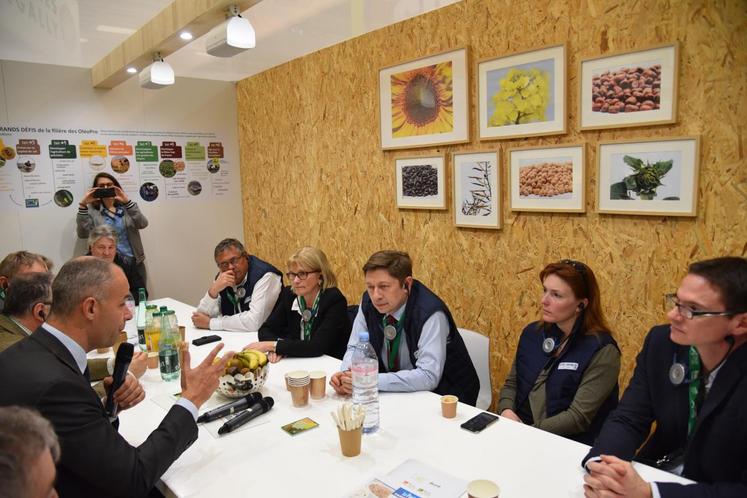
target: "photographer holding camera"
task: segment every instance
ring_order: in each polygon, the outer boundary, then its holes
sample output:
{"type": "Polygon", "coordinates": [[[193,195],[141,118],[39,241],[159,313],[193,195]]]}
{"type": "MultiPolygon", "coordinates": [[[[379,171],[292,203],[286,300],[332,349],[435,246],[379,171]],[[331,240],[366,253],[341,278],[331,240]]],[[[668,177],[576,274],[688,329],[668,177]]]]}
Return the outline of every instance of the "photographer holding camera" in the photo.
{"type": "Polygon", "coordinates": [[[146,282],[146,272],[144,264],[145,257],[139,231],[148,226],[148,220],[140,211],[136,203],[128,198],[117,180],[111,174],[103,172],[98,174],[94,177],[92,189],[88,190],[79,204],[79,208],[76,219],[78,238],[87,239],[94,228],[104,224],[110,225],[117,235],[117,252],[123,263],[136,271],[140,277],[142,282],[146,282]]]}

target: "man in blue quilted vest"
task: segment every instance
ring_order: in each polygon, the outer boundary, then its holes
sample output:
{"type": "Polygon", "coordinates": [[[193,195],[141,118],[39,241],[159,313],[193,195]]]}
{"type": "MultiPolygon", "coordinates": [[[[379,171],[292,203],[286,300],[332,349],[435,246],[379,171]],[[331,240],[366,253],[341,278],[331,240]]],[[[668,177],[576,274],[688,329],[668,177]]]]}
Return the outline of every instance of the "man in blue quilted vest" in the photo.
{"type": "Polygon", "coordinates": [[[270,264],[247,253],[242,243],[236,239],[228,238],[221,241],[215,248],[214,256],[219,272],[199,304],[197,310],[191,318],[195,327],[204,329],[249,332],[257,332],[273,310],[282,286],[282,273],[270,264]]]}
{"type": "Polygon", "coordinates": [[[446,304],[434,293],[412,276],[412,261],[406,252],[386,250],[374,253],[363,267],[367,291],[363,295],[340,371],[331,376],[331,384],[339,394],[352,394],[352,382],[350,368],[353,350],[360,331],[368,331],[371,343],[379,357],[379,390],[401,392],[427,391],[458,396],[460,401],[474,405],[479,391],[479,379],[456,325],[446,304]]]}

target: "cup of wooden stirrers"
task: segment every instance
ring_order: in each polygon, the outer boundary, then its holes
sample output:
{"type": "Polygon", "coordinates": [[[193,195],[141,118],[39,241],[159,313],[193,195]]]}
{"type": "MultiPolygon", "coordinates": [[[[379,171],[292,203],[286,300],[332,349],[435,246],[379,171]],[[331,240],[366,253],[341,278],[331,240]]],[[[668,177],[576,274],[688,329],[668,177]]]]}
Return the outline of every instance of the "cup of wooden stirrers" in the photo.
{"type": "Polygon", "coordinates": [[[361,450],[362,428],[365,415],[365,409],[361,406],[348,402],[340,405],[337,410],[337,413],[331,412],[332,417],[337,425],[341,449],[343,456],[351,457],[359,455],[361,450]]]}

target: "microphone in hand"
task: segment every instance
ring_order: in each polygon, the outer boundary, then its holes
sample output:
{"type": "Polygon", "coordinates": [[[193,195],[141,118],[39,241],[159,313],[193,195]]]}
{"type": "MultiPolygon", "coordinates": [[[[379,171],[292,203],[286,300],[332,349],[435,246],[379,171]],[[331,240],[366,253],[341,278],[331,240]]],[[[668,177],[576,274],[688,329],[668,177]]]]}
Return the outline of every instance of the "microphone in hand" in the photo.
{"type": "Polygon", "coordinates": [[[127,372],[133,356],[134,348],[132,343],[123,342],[119,347],[116,354],[112,379],[113,381],[108,392],[105,407],[105,411],[110,418],[116,416],[118,405],[114,399],[114,395],[124,382],[126,378],[127,372]]]}

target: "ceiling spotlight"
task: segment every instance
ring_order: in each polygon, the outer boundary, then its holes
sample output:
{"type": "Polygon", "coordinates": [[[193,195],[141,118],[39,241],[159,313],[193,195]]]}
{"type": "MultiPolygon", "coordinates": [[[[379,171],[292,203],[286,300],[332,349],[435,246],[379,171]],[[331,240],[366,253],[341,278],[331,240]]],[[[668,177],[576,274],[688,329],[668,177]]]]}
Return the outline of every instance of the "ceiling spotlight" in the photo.
{"type": "Polygon", "coordinates": [[[137,69],[134,67],[128,67],[126,70],[126,72],[130,74],[134,74],[137,73],[137,69]]]}
{"type": "Polygon", "coordinates": [[[142,70],[139,76],[140,87],[152,89],[160,89],[173,84],[175,80],[174,72],[170,65],[162,59],[160,52],[155,52],[153,57],[154,63],[142,70]]]}
{"type": "Polygon", "coordinates": [[[256,47],[256,37],[254,29],[248,19],[241,16],[238,7],[233,4],[226,13],[227,20],[216,27],[208,33],[206,40],[206,50],[208,54],[218,57],[231,57],[248,49],[256,47]]]}
{"type": "Polygon", "coordinates": [[[180,33],[180,37],[182,40],[189,41],[193,39],[193,35],[189,32],[187,31],[185,31],[180,33]]]}

